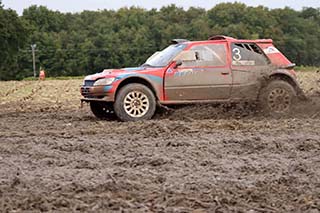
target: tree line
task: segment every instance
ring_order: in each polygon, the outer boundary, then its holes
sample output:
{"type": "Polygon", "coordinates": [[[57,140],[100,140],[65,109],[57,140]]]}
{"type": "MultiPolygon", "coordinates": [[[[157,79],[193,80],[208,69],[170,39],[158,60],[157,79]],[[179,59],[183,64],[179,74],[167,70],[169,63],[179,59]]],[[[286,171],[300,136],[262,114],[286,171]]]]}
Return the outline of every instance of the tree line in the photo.
{"type": "Polygon", "coordinates": [[[272,38],[279,49],[291,60],[299,65],[320,66],[320,8],[305,8],[301,11],[297,11],[290,8],[278,9],[270,9],[262,6],[256,7],[250,7],[240,3],[221,3],[208,10],[192,7],[187,10],[175,5],[171,5],[156,9],[148,10],[136,7],[124,8],[117,10],[85,11],[78,13],[63,13],[51,10],[43,6],[32,6],[24,10],[20,17],[14,10],[4,8],[0,0],[0,80],[22,79],[33,75],[31,44],[36,44],[36,55],[37,73],[41,65],[49,76],[77,76],[98,72],[106,68],[116,68],[134,66],[141,64],[154,52],[163,48],[168,45],[172,38],[185,38],[191,40],[204,40],[213,35],[225,35],[237,38],[255,39],[262,38],[272,38]]]}

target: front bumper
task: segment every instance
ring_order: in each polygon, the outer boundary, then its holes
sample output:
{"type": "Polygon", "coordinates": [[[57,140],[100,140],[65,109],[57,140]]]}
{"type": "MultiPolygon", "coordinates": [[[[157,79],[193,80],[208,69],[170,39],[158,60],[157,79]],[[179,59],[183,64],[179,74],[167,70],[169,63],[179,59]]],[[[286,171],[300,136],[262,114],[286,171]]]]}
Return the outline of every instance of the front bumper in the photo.
{"type": "Polygon", "coordinates": [[[81,101],[81,108],[83,104],[85,101],[85,103],[96,102],[113,102],[111,101],[110,100],[107,96],[103,98],[84,98],[80,99],[81,101]]]}
{"type": "Polygon", "coordinates": [[[84,98],[81,99],[81,102],[100,101],[113,102],[114,100],[114,95],[108,91],[106,91],[106,86],[82,86],[80,89],[81,94],[84,98]]]}
{"type": "Polygon", "coordinates": [[[104,87],[102,86],[82,86],[80,90],[81,91],[81,95],[85,97],[97,97],[104,96],[105,94],[104,87]]]}

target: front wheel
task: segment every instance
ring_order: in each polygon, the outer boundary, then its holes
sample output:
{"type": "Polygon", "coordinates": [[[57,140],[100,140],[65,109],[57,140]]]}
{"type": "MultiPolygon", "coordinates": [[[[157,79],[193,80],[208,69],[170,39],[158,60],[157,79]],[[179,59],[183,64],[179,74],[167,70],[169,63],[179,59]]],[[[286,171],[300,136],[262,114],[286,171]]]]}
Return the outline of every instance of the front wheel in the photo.
{"type": "Polygon", "coordinates": [[[97,118],[106,120],[107,119],[112,119],[116,116],[114,116],[114,112],[112,104],[110,103],[94,101],[92,102],[90,102],[90,108],[92,112],[97,118]]]}
{"type": "Polygon", "coordinates": [[[152,91],[146,86],[141,84],[133,83],[134,84],[129,84],[125,86],[121,89],[117,95],[116,100],[114,104],[114,109],[116,114],[120,120],[125,121],[133,121],[146,120],[151,119],[155,112],[156,108],[156,102],[155,97],[152,91]]]}
{"type": "Polygon", "coordinates": [[[266,87],[262,89],[259,99],[262,110],[270,115],[279,116],[288,114],[292,109],[294,103],[296,99],[296,92],[293,86],[287,82],[282,80],[272,80],[266,87]]]}

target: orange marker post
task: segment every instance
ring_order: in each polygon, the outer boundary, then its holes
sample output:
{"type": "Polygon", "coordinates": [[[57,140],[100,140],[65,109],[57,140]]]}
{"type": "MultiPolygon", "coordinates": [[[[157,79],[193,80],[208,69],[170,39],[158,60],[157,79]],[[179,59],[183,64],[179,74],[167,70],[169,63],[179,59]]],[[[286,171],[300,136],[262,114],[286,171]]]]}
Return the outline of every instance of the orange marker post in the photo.
{"type": "Polygon", "coordinates": [[[45,80],[45,71],[43,70],[41,70],[39,74],[39,80],[45,80]]]}

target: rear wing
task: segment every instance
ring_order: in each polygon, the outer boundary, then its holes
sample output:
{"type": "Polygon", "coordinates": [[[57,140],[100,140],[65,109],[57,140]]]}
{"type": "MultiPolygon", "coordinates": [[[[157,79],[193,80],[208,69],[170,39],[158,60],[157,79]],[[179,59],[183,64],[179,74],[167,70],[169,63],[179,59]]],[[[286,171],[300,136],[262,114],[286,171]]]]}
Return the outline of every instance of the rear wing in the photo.
{"type": "Polygon", "coordinates": [[[263,42],[256,42],[256,43],[264,52],[270,60],[272,64],[280,68],[287,69],[293,69],[295,66],[295,64],[293,63],[284,56],[273,44],[272,40],[266,40],[263,42]]]}

